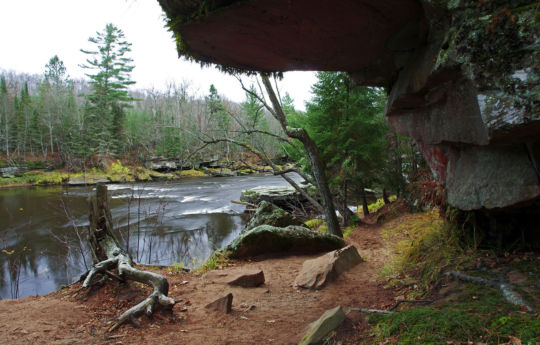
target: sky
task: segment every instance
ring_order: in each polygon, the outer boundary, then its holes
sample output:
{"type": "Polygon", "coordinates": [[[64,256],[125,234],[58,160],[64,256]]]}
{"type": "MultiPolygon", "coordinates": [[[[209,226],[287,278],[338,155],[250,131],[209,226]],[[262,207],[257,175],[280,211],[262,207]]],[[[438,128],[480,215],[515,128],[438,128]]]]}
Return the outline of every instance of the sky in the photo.
{"type": "MultiPolygon", "coordinates": [[[[88,41],[88,37],[95,37],[98,31],[103,31],[107,23],[113,23],[124,32],[126,40],[132,44],[131,57],[134,61],[135,68],[131,74],[132,80],[136,81],[134,88],[143,89],[153,88],[163,90],[168,83],[189,81],[195,93],[202,96],[208,93],[210,84],[214,84],[221,95],[235,102],[243,102],[245,95],[237,80],[233,77],[220,72],[214,67],[201,68],[197,63],[192,63],[178,57],[171,33],[167,31],[161,8],[156,0],[0,0],[0,70],[13,71],[34,74],[43,74],[47,63],[52,56],[57,55],[64,63],[70,76],[75,79],[85,78],[85,71],[78,66],[84,63],[86,56],[80,49],[94,50],[95,46],[88,41]]],[[[288,72],[280,84],[281,95],[288,91],[294,100],[296,109],[304,110],[304,102],[311,98],[310,89],[316,79],[313,72],[288,72]]]]}

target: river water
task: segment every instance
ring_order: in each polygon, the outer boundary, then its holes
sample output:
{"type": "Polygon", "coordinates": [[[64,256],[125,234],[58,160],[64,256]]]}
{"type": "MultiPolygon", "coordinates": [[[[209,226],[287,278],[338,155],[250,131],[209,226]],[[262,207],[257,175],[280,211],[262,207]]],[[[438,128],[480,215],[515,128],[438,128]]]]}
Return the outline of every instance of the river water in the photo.
{"type": "MultiPolygon", "coordinates": [[[[239,177],[203,177],[171,182],[125,184],[108,185],[113,221],[123,245],[128,248],[136,263],[159,265],[178,264],[188,268],[196,266],[208,258],[212,251],[228,244],[235,238],[245,225],[244,206],[231,203],[231,200],[239,200],[242,190],[262,185],[277,186],[287,184],[280,176],[254,175],[239,177]]],[[[0,298],[13,298],[47,294],[72,281],[88,269],[91,263],[86,242],[88,219],[88,194],[94,192],[93,187],[57,187],[0,188],[0,298]]]]}

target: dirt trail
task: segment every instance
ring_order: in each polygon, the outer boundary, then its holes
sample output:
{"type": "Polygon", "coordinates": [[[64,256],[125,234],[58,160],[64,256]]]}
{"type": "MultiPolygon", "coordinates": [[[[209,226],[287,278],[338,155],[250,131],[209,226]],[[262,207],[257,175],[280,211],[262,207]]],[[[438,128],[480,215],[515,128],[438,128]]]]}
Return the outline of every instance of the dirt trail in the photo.
{"type": "Polygon", "coordinates": [[[297,290],[293,286],[293,282],[304,261],[315,256],[258,257],[250,261],[235,262],[233,267],[223,268],[224,272],[241,267],[264,270],[266,282],[262,287],[254,288],[233,287],[223,284],[213,283],[200,274],[184,273],[171,275],[165,270],[157,272],[167,275],[170,285],[170,297],[184,300],[176,305],[172,313],[157,313],[153,319],[141,318],[142,326],[136,329],[129,325],[123,326],[110,337],[104,333],[108,321],[120,312],[145,297],[133,282],[128,289],[119,289],[116,282],[109,282],[85,299],[80,299],[79,284],[43,297],[0,301],[0,331],[3,344],[230,344],[297,344],[304,333],[308,324],[316,319],[326,310],[336,306],[384,309],[394,303],[393,291],[383,289],[384,283],[377,278],[386,257],[386,249],[381,239],[379,226],[364,226],[354,231],[348,241],[355,245],[366,262],[360,264],[320,291],[297,290]],[[229,292],[233,294],[233,312],[227,315],[209,311],[204,306],[229,292]]]}

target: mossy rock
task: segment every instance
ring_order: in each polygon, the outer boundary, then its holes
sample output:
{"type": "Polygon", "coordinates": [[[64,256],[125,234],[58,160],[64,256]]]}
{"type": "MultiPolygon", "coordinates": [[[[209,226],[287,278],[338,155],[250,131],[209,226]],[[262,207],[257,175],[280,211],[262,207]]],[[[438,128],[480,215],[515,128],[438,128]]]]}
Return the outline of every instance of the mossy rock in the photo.
{"type": "Polygon", "coordinates": [[[261,225],[269,225],[277,227],[284,227],[292,225],[303,225],[302,221],[294,216],[290,213],[266,201],[262,201],[257,208],[255,213],[250,220],[243,232],[247,231],[261,225]]]}
{"type": "Polygon", "coordinates": [[[222,250],[228,254],[228,257],[235,258],[244,258],[262,254],[288,252],[296,252],[311,253],[331,251],[344,247],[345,243],[342,239],[336,236],[317,232],[301,226],[288,226],[284,228],[267,225],[261,225],[243,233],[239,236],[230,244],[222,250]]]}

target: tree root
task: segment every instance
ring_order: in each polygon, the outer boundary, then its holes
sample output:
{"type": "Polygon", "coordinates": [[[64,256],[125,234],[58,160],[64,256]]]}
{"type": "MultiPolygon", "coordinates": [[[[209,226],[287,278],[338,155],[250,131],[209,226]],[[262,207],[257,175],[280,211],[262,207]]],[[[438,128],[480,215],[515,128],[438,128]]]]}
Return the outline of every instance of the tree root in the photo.
{"type": "Polygon", "coordinates": [[[120,281],[133,280],[152,287],[153,291],[148,297],[131,308],[116,317],[113,324],[107,331],[112,332],[125,322],[129,321],[136,327],[141,326],[136,317],[144,313],[150,317],[156,309],[161,308],[171,309],[175,305],[175,300],[167,296],[168,292],[168,282],[166,278],[154,272],[140,270],[134,267],[130,255],[122,250],[110,230],[112,222],[108,206],[107,189],[104,185],[98,185],[96,189],[96,196],[90,200],[90,236],[94,258],[97,263],[92,267],[83,283],[83,289],[91,286],[93,277],[99,274],[106,274],[120,281]],[[118,274],[110,272],[111,268],[117,268],[118,274]]]}
{"type": "Polygon", "coordinates": [[[450,271],[446,273],[446,274],[457,279],[475,284],[484,286],[497,288],[508,302],[512,304],[517,305],[526,309],[529,311],[533,311],[533,309],[520,295],[515,292],[510,284],[504,281],[501,276],[500,281],[486,279],[480,277],[476,277],[462,273],[458,271],[450,271]]]}

